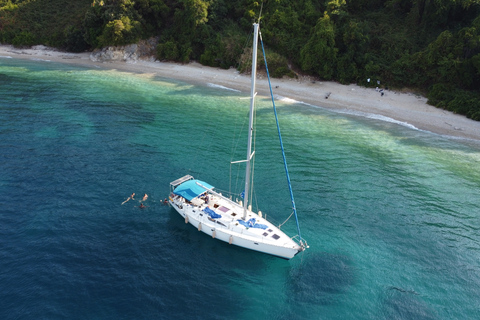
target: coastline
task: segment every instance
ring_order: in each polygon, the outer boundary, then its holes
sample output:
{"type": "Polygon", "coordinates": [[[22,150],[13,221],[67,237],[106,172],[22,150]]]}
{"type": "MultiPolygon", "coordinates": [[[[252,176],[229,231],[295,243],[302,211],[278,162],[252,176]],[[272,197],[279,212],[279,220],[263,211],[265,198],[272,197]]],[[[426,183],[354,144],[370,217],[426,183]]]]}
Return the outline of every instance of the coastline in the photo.
{"type": "MultiPolygon", "coordinates": [[[[386,89],[383,97],[376,89],[324,81],[312,81],[307,77],[297,79],[271,79],[274,95],[291,99],[308,104],[342,112],[354,112],[360,115],[386,117],[405,124],[411,125],[418,129],[446,136],[480,141],[480,122],[472,120],[460,115],[428,105],[426,98],[410,93],[400,93],[386,89]]],[[[240,74],[234,69],[226,70],[203,66],[198,63],[181,64],[166,62],[139,60],[103,62],[93,61],[89,53],[67,53],[40,46],[29,49],[18,49],[8,45],[0,45],[0,58],[10,58],[49,61],[109,69],[115,69],[121,71],[153,75],[193,83],[210,83],[248,93],[250,89],[250,76],[240,74]]],[[[260,75],[257,81],[257,91],[259,95],[269,96],[268,82],[265,77],[260,75]]]]}

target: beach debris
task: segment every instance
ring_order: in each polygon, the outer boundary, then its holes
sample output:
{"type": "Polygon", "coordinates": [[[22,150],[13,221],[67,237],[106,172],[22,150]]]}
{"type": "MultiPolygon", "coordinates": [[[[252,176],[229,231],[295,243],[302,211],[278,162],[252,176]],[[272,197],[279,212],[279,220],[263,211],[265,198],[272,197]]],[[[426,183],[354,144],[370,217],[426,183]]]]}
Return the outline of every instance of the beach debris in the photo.
{"type": "Polygon", "coordinates": [[[328,99],[331,94],[331,92],[327,92],[325,95],[325,99],[328,99]]]}

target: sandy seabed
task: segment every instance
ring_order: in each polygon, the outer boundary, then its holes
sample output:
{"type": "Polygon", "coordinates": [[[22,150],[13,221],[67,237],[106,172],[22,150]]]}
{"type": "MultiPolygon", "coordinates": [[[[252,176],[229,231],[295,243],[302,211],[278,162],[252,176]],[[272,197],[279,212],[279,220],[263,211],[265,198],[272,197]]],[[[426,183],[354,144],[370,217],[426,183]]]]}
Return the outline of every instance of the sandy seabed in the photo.
{"type": "MultiPolygon", "coordinates": [[[[428,105],[426,98],[412,93],[401,93],[385,89],[383,96],[377,89],[361,87],[357,85],[342,85],[334,82],[318,81],[312,81],[307,77],[297,79],[272,79],[272,86],[274,95],[295,100],[309,104],[339,111],[350,112],[366,116],[379,116],[423,130],[442,135],[466,139],[480,140],[480,122],[469,119],[463,116],[428,105]]],[[[74,54],[56,51],[42,46],[38,46],[31,49],[20,49],[5,45],[0,45],[0,58],[34,59],[88,66],[92,66],[123,71],[156,75],[161,77],[180,80],[192,83],[208,83],[242,91],[249,95],[250,87],[250,77],[239,73],[234,69],[225,70],[203,66],[197,63],[181,64],[145,60],[104,62],[94,61],[89,53],[74,54]]],[[[265,77],[259,76],[257,82],[257,92],[261,95],[269,96],[268,82],[265,77]]]]}

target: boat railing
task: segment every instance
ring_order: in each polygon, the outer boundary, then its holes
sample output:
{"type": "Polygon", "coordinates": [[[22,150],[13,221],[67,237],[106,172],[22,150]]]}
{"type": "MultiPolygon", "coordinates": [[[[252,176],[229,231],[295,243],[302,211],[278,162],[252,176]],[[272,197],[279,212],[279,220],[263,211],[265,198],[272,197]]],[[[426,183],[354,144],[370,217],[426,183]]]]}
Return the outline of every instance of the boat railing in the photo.
{"type": "Polygon", "coordinates": [[[308,248],[310,248],[309,247],[306,240],[303,238],[300,239],[300,237],[298,234],[290,238],[295,242],[300,246],[301,246],[302,250],[302,251],[308,248]]]}
{"type": "Polygon", "coordinates": [[[175,187],[181,184],[186,181],[194,179],[194,177],[190,175],[186,175],[182,177],[171,182],[170,185],[173,187],[175,187]]]}
{"type": "Polygon", "coordinates": [[[208,192],[215,195],[224,200],[231,203],[231,204],[238,205],[238,204],[234,202],[234,201],[228,198],[217,192],[213,191],[213,188],[208,188],[197,182],[197,185],[201,186],[203,188],[208,192]]]}

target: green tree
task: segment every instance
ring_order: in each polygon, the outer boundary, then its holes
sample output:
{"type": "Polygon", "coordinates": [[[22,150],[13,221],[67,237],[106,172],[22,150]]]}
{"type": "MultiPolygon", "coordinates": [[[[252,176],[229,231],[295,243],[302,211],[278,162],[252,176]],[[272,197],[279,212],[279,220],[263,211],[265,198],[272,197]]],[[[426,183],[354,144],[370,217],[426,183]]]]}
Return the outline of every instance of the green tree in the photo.
{"type": "Polygon", "coordinates": [[[208,38],[210,28],[206,27],[208,20],[208,9],[211,2],[200,0],[181,0],[178,7],[174,10],[173,22],[168,31],[163,35],[159,44],[160,48],[157,49],[158,58],[171,60],[166,56],[161,55],[166,51],[161,48],[163,44],[173,43],[178,51],[179,58],[174,60],[179,60],[183,62],[187,62],[194,58],[199,58],[204,51],[204,43],[208,38]]]}
{"type": "Polygon", "coordinates": [[[337,57],[336,57],[338,49],[335,46],[335,37],[334,26],[329,16],[325,12],[324,17],[319,19],[310,38],[300,52],[302,70],[317,75],[326,80],[331,80],[334,74],[337,57]]]}
{"type": "Polygon", "coordinates": [[[22,31],[13,38],[12,43],[15,46],[20,46],[18,47],[27,46],[31,46],[35,44],[36,44],[35,38],[33,34],[27,31],[22,31]]]}
{"type": "Polygon", "coordinates": [[[336,42],[339,50],[336,71],[336,79],[342,83],[356,82],[363,73],[361,70],[363,70],[365,65],[365,55],[367,52],[369,43],[368,30],[365,24],[352,20],[351,20],[347,23],[342,24],[338,31],[337,39],[340,39],[336,42]]]}
{"type": "Polygon", "coordinates": [[[135,21],[132,22],[129,17],[124,16],[119,19],[108,22],[104,28],[102,33],[99,39],[99,46],[118,45],[124,45],[129,43],[133,43],[138,41],[139,32],[135,29],[139,27],[139,22],[135,21]]]}
{"type": "Polygon", "coordinates": [[[136,0],[134,5],[135,9],[140,17],[141,17],[140,22],[142,23],[142,27],[146,37],[157,35],[162,29],[166,27],[168,21],[171,14],[171,10],[169,6],[162,0],[136,0]]]}
{"type": "Polygon", "coordinates": [[[179,50],[176,43],[172,41],[166,41],[168,42],[158,44],[157,49],[157,56],[162,58],[163,59],[175,61],[179,59],[180,57],[179,50]]]}
{"type": "Polygon", "coordinates": [[[141,23],[142,17],[135,8],[135,3],[131,0],[94,0],[92,7],[87,12],[84,19],[85,41],[93,47],[99,47],[111,45],[122,45],[138,41],[145,33],[141,23]]]}

